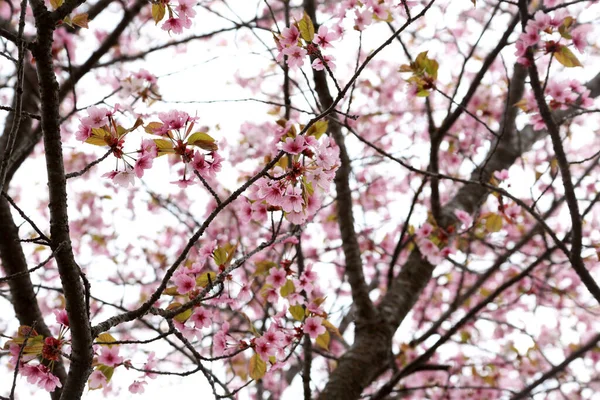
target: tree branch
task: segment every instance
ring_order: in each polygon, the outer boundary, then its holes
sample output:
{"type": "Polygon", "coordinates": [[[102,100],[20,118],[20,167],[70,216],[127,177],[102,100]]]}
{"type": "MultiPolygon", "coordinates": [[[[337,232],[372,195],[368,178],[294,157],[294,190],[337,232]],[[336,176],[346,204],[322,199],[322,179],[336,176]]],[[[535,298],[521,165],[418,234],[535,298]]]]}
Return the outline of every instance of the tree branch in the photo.
{"type": "Polygon", "coordinates": [[[37,40],[32,49],[36,61],[41,98],[41,124],[44,143],[49,195],[51,245],[54,250],[63,242],[63,247],[55,256],[66,302],[66,310],[70,322],[71,336],[71,364],[67,378],[63,388],[61,399],[75,399],[81,397],[91,370],[93,354],[91,329],[88,316],[83,285],[80,278],[80,270],[74,258],[69,231],[66,185],[60,129],[59,100],[59,87],[54,70],[52,51],[53,36],[55,21],[41,0],[31,0],[37,31],[37,40]]]}

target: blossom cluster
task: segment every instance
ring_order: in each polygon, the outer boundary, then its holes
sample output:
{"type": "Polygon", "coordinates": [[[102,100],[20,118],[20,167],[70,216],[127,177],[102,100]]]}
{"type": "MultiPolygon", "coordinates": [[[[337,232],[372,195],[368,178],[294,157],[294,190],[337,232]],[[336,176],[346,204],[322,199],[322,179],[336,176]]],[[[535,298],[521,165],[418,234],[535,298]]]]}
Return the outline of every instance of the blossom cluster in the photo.
{"type": "MultiPolygon", "coordinates": [[[[590,96],[590,90],[576,80],[549,80],[546,85],[544,92],[551,110],[565,110],[569,107],[577,104],[580,108],[587,108],[593,106],[593,100],[590,96]]],[[[535,98],[532,92],[529,92],[524,95],[523,99],[516,104],[520,109],[526,113],[531,114],[531,122],[535,130],[544,130],[546,126],[541,115],[535,98]]]]}
{"type": "Polygon", "coordinates": [[[581,54],[587,44],[586,36],[592,28],[590,25],[580,25],[573,28],[574,19],[563,10],[563,12],[558,11],[552,16],[541,11],[536,12],[533,18],[529,20],[525,29],[521,34],[516,43],[516,50],[515,54],[518,58],[518,62],[524,65],[530,65],[525,53],[530,48],[537,48],[543,50],[545,54],[551,54],[562,64],[567,67],[581,66],[580,62],[568,47],[569,44],[573,45],[581,54]]]}
{"type": "Polygon", "coordinates": [[[162,20],[168,12],[168,16],[167,18],[161,27],[163,30],[177,34],[182,33],[184,28],[189,29],[192,24],[192,18],[196,16],[196,12],[193,8],[196,3],[194,0],[177,0],[177,5],[173,6],[169,0],[164,1],[160,0],[152,5],[152,17],[156,24],[162,20]]]}
{"type": "MultiPolygon", "coordinates": [[[[320,26],[316,35],[311,31],[309,32],[301,31],[297,22],[287,28],[283,29],[282,34],[274,36],[278,51],[277,61],[282,62],[286,56],[286,60],[288,66],[293,69],[303,66],[305,57],[310,55],[315,57],[312,66],[315,70],[322,70],[326,68],[333,70],[335,69],[335,58],[330,55],[325,55],[320,51],[333,48],[333,42],[339,39],[340,34],[334,30],[331,30],[324,25],[320,26]]],[[[308,21],[307,16],[301,21],[308,21]]],[[[305,22],[311,26],[312,22],[305,22]]]]}
{"type": "Polygon", "coordinates": [[[157,79],[158,78],[145,69],[141,69],[137,72],[132,74],[119,82],[122,88],[120,95],[124,98],[131,96],[135,96],[146,102],[151,103],[156,100],[160,100],[161,97],[158,91],[157,79]]]}
{"type": "Polygon", "coordinates": [[[63,347],[70,342],[64,338],[69,328],[69,322],[65,310],[55,310],[54,314],[60,326],[58,338],[50,336],[46,337],[38,334],[36,330],[28,326],[23,326],[19,327],[17,335],[6,343],[10,354],[9,365],[18,366],[18,370],[19,374],[27,378],[28,383],[35,384],[39,387],[49,392],[53,392],[58,387],[63,387],[58,377],[52,373],[54,362],[59,360],[63,347]]]}
{"type": "MultiPolygon", "coordinates": [[[[116,169],[103,175],[123,187],[127,187],[134,184],[134,177],[142,178],[145,170],[150,169],[155,158],[167,154],[175,155],[184,164],[183,177],[175,183],[182,187],[186,187],[194,182],[195,175],[205,178],[212,177],[221,169],[222,158],[217,152],[218,147],[213,138],[205,132],[209,128],[201,128],[199,132],[191,133],[198,118],[192,117],[186,112],[176,110],[158,113],[160,122],[151,122],[145,126],[145,132],[161,137],[158,139],[143,139],[139,149],[131,152],[125,152],[124,147],[127,134],[144,124],[139,118],[131,128],[126,129],[117,123],[115,116],[118,106],[112,111],[98,107],[89,107],[87,110],[88,116],[80,119],[80,126],[76,134],[76,138],[87,143],[99,146],[108,146],[113,156],[122,163],[122,169],[117,165],[116,169]],[[201,152],[197,149],[205,149],[207,153],[201,152]]],[[[140,76],[148,82],[152,82],[151,76],[142,72],[140,76]]]]}
{"type": "Polygon", "coordinates": [[[208,127],[202,127],[196,132],[191,134],[198,119],[197,117],[192,117],[187,113],[182,111],[172,110],[173,111],[158,113],[161,122],[152,122],[146,126],[146,132],[158,135],[162,139],[154,139],[153,143],[145,142],[152,150],[148,154],[154,156],[154,148],[158,155],[169,154],[175,154],[184,165],[183,177],[175,182],[182,188],[194,183],[195,175],[204,178],[214,178],[221,169],[223,159],[217,152],[218,146],[213,138],[207,133],[208,127]],[[206,150],[202,153],[199,149],[206,150]]]}
{"type": "Polygon", "coordinates": [[[277,166],[270,177],[262,177],[253,188],[248,197],[248,203],[244,210],[243,220],[248,221],[262,215],[260,211],[266,204],[267,210],[273,211],[280,210],[284,212],[287,220],[296,224],[301,224],[317,211],[321,204],[320,192],[328,190],[330,184],[335,176],[335,172],[339,166],[339,147],[328,137],[324,137],[318,140],[313,136],[298,135],[294,137],[287,137],[281,144],[281,149],[291,155],[292,162],[286,167],[277,166]]]}
{"type": "Polygon", "coordinates": [[[344,15],[347,10],[354,10],[354,30],[363,31],[368,26],[372,24],[373,20],[392,22],[392,16],[388,6],[385,3],[378,0],[367,0],[362,2],[358,0],[346,0],[340,4],[340,14],[344,15]]]}

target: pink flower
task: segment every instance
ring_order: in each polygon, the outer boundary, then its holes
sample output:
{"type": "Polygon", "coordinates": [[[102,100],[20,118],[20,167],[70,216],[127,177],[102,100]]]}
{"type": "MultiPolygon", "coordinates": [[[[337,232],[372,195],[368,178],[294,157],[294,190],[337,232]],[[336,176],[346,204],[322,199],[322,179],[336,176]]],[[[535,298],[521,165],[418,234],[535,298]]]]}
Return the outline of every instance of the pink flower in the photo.
{"type": "Polygon", "coordinates": [[[389,16],[389,12],[387,8],[383,5],[378,3],[378,2],[373,1],[370,5],[372,9],[373,14],[375,14],[379,19],[383,20],[387,20],[389,16]]]}
{"type": "Polygon", "coordinates": [[[285,46],[296,46],[300,38],[300,33],[296,25],[292,25],[291,27],[283,29],[280,41],[281,44],[285,46]]]}
{"type": "Polygon", "coordinates": [[[217,172],[221,171],[223,158],[216,152],[211,152],[210,154],[212,158],[212,160],[209,164],[208,173],[209,176],[215,177],[217,172]]]}
{"type": "Polygon", "coordinates": [[[322,324],[323,319],[320,317],[310,317],[305,320],[303,332],[307,334],[313,339],[317,338],[321,334],[325,333],[326,329],[322,324]]]}
{"type": "Polygon", "coordinates": [[[418,248],[422,255],[426,258],[429,263],[434,265],[438,264],[442,260],[439,249],[433,242],[427,239],[423,239],[418,241],[418,248]]]}
{"type": "Polygon", "coordinates": [[[208,170],[209,166],[205,159],[205,155],[197,151],[194,153],[194,157],[191,163],[192,168],[197,171],[202,175],[203,173],[204,172],[208,170]]]}
{"type": "Polygon", "coordinates": [[[107,116],[109,113],[109,111],[103,108],[99,108],[94,106],[87,108],[88,117],[81,119],[81,123],[92,128],[98,128],[103,126],[107,124],[108,120],[107,116]]]}
{"type": "Polygon", "coordinates": [[[304,275],[301,276],[301,277],[294,281],[295,286],[298,291],[304,290],[305,291],[309,294],[313,291],[313,286],[310,280],[304,275]]]}
{"type": "Polygon", "coordinates": [[[312,64],[312,68],[318,71],[325,69],[325,66],[326,65],[331,71],[334,71],[336,66],[334,62],[335,58],[333,56],[329,55],[324,55],[322,56],[323,60],[319,58],[315,59],[312,64]],[[323,61],[326,61],[324,65],[323,61]]]}
{"type": "Polygon", "coordinates": [[[139,158],[138,158],[135,164],[134,168],[134,172],[135,174],[138,178],[142,178],[145,169],[150,169],[152,166],[153,162],[153,158],[149,155],[145,155],[139,158]]]}
{"type": "Polygon", "coordinates": [[[528,48],[524,41],[522,39],[518,39],[515,44],[516,48],[515,56],[524,58],[528,48]]]}
{"type": "Polygon", "coordinates": [[[142,394],[140,393],[144,393],[145,389],[143,385],[145,385],[148,383],[144,381],[134,381],[128,388],[130,392],[135,394],[137,393],[142,394]]]}
{"type": "Polygon", "coordinates": [[[550,26],[551,18],[549,15],[541,11],[538,11],[534,14],[534,18],[527,23],[532,26],[539,31],[540,31],[544,30],[550,26]]]}
{"type": "Polygon", "coordinates": [[[588,24],[578,26],[571,31],[572,41],[573,44],[581,54],[584,50],[588,43],[587,40],[587,36],[593,29],[592,25],[588,24]]]}
{"type": "Polygon", "coordinates": [[[53,310],[53,312],[55,316],[58,323],[68,327],[69,326],[69,322],[66,310],[62,309],[63,310],[53,310]]]}
{"type": "Polygon", "coordinates": [[[90,137],[92,136],[92,128],[89,126],[84,124],[80,124],[78,130],[75,135],[76,139],[80,141],[85,141],[90,137]]]}
{"type": "Polygon", "coordinates": [[[62,385],[59,379],[54,375],[50,372],[48,371],[42,375],[38,383],[38,386],[44,389],[49,392],[53,392],[56,388],[57,387],[62,387],[62,385]]]}
{"type": "Polygon", "coordinates": [[[192,290],[196,287],[196,283],[195,279],[190,276],[186,274],[179,274],[174,279],[175,285],[176,283],[178,294],[186,294],[192,290]]]}
{"type": "Polygon", "coordinates": [[[470,215],[466,212],[463,210],[458,209],[454,212],[458,219],[464,226],[469,227],[470,227],[472,223],[472,219],[470,215]]]}
{"type": "Polygon", "coordinates": [[[143,156],[148,155],[153,158],[156,158],[158,155],[158,149],[155,142],[153,140],[149,139],[143,139],[141,145],[141,155],[143,156]]]}
{"type": "Polygon", "coordinates": [[[172,30],[175,34],[179,34],[183,32],[184,22],[183,20],[179,18],[171,17],[166,20],[163,24],[161,28],[166,31],[171,32],[172,30]]]}
{"type": "Polygon", "coordinates": [[[201,247],[201,248],[198,253],[200,263],[205,261],[210,257],[212,256],[217,246],[217,242],[218,241],[214,240],[210,242],[201,247]]]}
{"type": "Polygon", "coordinates": [[[418,238],[426,238],[430,236],[433,231],[433,226],[426,222],[417,230],[416,234],[418,238]]]}
{"type": "Polygon", "coordinates": [[[268,343],[264,336],[259,338],[254,341],[254,349],[263,361],[268,361],[270,357],[276,355],[276,348],[268,343]]]}
{"type": "Polygon", "coordinates": [[[44,371],[39,367],[42,365],[34,365],[22,363],[20,367],[19,371],[21,375],[27,377],[27,382],[31,384],[35,384],[44,376],[44,371]]]}
{"type": "Polygon", "coordinates": [[[241,215],[240,213],[239,218],[243,223],[247,223],[251,221],[252,217],[252,205],[248,200],[244,201],[241,210],[241,215]]]}
{"type": "Polygon", "coordinates": [[[285,139],[285,143],[281,146],[283,151],[292,154],[299,154],[306,149],[305,141],[304,136],[299,135],[294,138],[289,137],[285,139]]]}
{"type": "Polygon", "coordinates": [[[266,283],[271,285],[275,288],[277,288],[281,287],[286,283],[287,279],[287,275],[285,271],[285,270],[277,268],[271,268],[269,272],[269,275],[266,280],[266,283]]]}
{"type": "Polygon", "coordinates": [[[318,30],[318,32],[313,42],[323,49],[333,48],[331,42],[339,39],[339,35],[334,31],[329,31],[327,27],[323,25],[321,25],[318,30]]]}
{"type": "Polygon", "coordinates": [[[213,338],[213,349],[214,355],[218,357],[227,354],[229,345],[227,341],[227,332],[228,324],[227,326],[224,324],[221,330],[216,333],[213,338]]]}
{"type": "Polygon", "coordinates": [[[177,12],[178,12],[180,17],[184,16],[188,18],[192,18],[196,15],[196,11],[192,8],[196,5],[196,0],[178,0],[178,5],[176,8],[177,12]]]}
{"type": "Polygon", "coordinates": [[[249,285],[243,285],[239,292],[238,291],[237,300],[241,302],[246,302],[250,300],[252,295],[249,285]]]}
{"type": "Polygon", "coordinates": [[[88,387],[91,389],[97,389],[101,388],[108,383],[106,377],[100,370],[96,370],[92,372],[88,381],[88,387]]]}
{"type": "Polygon", "coordinates": [[[508,179],[509,175],[508,170],[504,169],[503,170],[494,172],[494,177],[500,181],[508,179]]]}
{"type": "Polygon", "coordinates": [[[264,333],[263,338],[267,341],[273,345],[277,347],[281,347],[285,345],[286,335],[281,331],[276,329],[276,324],[271,324],[268,330],[264,333]]]}
{"type": "Polygon", "coordinates": [[[98,362],[105,365],[110,367],[114,367],[119,364],[123,363],[123,358],[118,355],[119,351],[119,346],[102,346],[102,352],[98,359],[98,362]]]}
{"type": "Polygon", "coordinates": [[[259,190],[259,196],[265,200],[270,204],[275,206],[279,206],[281,202],[283,197],[281,189],[278,182],[272,182],[274,183],[269,182],[263,186],[259,190]]]}
{"type": "Polygon", "coordinates": [[[269,287],[271,288],[266,289],[263,294],[265,298],[268,302],[275,303],[279,300],[279,293],[277,289],[273,287],[269,287]]]}
{"type": "Polygon", "coordinates": [[[210,326],[212,321],[212,313],[204,307],[197,307],[194,312],[189,319],[190,321],[194,322],[196,328],[200,328],[199,329],[210,326]]]}
{"type": "Polygon", "coordinates": [[[511,206],[506,207],[504,211],[505,215],[514,220],[519,216],[521,212],[521,208],[520,206],[516,204],[509,205],[511,206]]]}
{"type": "Polygon", "coordinates": [[[526,47],[532,46],[538,43],[541,39],[539,32],[536,28],[530,25],[529,24],[526,28],[525,32],[520,35],[520,39],[523,40],[524,43],[526,47]]]}
{"type": "Polygon", "coordinates": [[[301,225],[305,223],[308,217],[306,210],[302,210],[298,212],[293,211],[285,213],[285,218],[290,222],[296,225],[301,225]]]}
{"type": "MultiPolygon", "coordinates": [[[[148,355],[148,359],[146,363],[144,364],[143,369],[148,371],[151,370],[155,370],[157,365],[157,361],[155,357],[155,353],[151,351],[148,355]]],[[[157,374],[152,372],[145,372],[145,376],[151,379],[155,379],[157,376],[157,374]]]]}
{"type": "Polygon", "coordinates": [[[184,189],[194,184],[194,182],[193,177],[191,178],[183,178],[179,180],[171,182],[171,183],[175,184],[181,188],[184,189]]]}
{"type": "Polygon", "coordinates": [[[252,204],[252,219],[256,221],[263,221],[266,219],[268,211],[266,205],[261,201],[257,201],[252,204]]]}
{"type": "Polygon", "coordinates": [[[281,206],[284,211],[289,213],[293,211],[297,213],[301,212],[303,209],[304,201],[302,197],[302,189],[299,187],[294,187],[289,189],[283,197],[281,202],[281,206]]]}
{"type": "Polygon", "coordinates": [[[315,282],[318,278],[318,276],[312,269],[312,265],[308,265],[310,266],[307,266],[303,273],[303,275],[307,280],[315,282]]]}
{"type": "Polygon", "coordinates": [[[369,10],[365,10],[361,12],[362,11],[355,10],[355,29],[359,31],[360,31],[364,30],[366,26],[370,25],[372,21],[372,12],[369,10]]]}
{"type": "Polygon", "coordinates": [[[304,59],[308,52],[304,49],[294,45],[283,50],[284,55],[288,56],[287,63],[290,68],[295,69],[293,68],[301,67],[304,63],[304,59]]]}
{"type": "Polygon", "coordinates": [[[122,187],[126,188],[134,185],[134,177],[130,170],[126,172],[120,171],[112,171],[104,174],[101,176],[114,180],[112,181],[122,187]]]}

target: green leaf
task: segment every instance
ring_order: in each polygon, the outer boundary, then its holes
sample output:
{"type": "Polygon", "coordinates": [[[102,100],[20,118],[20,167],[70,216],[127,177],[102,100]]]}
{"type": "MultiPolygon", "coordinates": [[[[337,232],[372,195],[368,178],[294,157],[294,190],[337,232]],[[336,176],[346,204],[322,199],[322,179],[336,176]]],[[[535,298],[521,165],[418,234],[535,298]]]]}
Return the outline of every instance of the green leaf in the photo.
{"type": "Polygon", "coordinates": [[[155,26],[156,25],[164,18],[166,9],[165,5],[161,2],[160,3],[154,4],[152,6],[152,17],[155,22],[155,26]]]}
{"type": "Polygon", "coordinates": [[[571,51],[568,47],[562,46],[560,50],[554,53],[554,56],[559,63],[568,68],[577,67],[582,67],[582,65],[577,58],[571,51]]]}
{"type": "Polygon", "coordinates": [[[260,275],[267,274],[271,268],[275,267],[278,265],[274,262],[269,260],[263,260],[255,262],[256,269],[254,273],[254,275],[260,275]]]}
{"type": "Polygon", "coordinates": [[[327,131],[328,127],[328,121],[326,120],[320,120],[316,122],[307,130],[306,135],[311,135],[315,136],[316,139],[318,139],[327,131]]]}
{"type": "Polygon", "coordinates": [[[216,273],[211,271],[212,272],[207,272],[202,274],[196,278],[196,285],[203,287],[206,287],[209,283],[210,278],[210,282],[214,283],[217,275],[216,273]]]}
{"type": "Polygon", "coordinates": [[[289,311],[293,318],[297,320],[298,321],[303,321],[305,316],[305,311],[303,307],[299,305],[294,305],[289,307],[289,311]]]}
{"type": "Polygon", "coordinates": [[[110,132],[102,128],[92,128],[92,135],[87,139],[84,141],[87,143],[98,146],[105,146],[108,144],[106,138],[110,138],[111,136],[110,132]]]}
{"type": "Polygon", "coordinates": [[[88,13],[81,13],[83,14],[78,14],[73,17],[72,18],[72,23],[82,28],[86,28],[86,30],[89,26],[88,25],[89,20],[88,19],[88,13]]]}
{"type": "Polygon", "coordinates": [[[173,143],[169,140],[163,139],[155,139],[153,140],[157,147],[157,157],[161,156],[165,154],[174,153],[173,143]]]}
{"type": "Polygon", "coordinates": [[[23,352],[24,354],[33,355],[38,355],[42,354],[42,352],[44,345],[44,337],[41,335],[39,335],[34,337],[30,337],[27,341],[27,345],[24,347],[23,352]]]}
{"type": "Polygon", "coordinates": [[[174,286],[166,288],[163,292],[164,295],[176,296],[180,295],[179,294],[176,287],[174,286]]]}
{"type": "Polygon", "coordinates": [[[288,279],[285,284],[281,287],[280,292],[280,293],[282,297],[286,297],[291,294],[295,292],[295,287],[292,281],[293,280],[288,279]]]}
{"type": "Polygon", "coordinates": [[[155,131],[161,128],[162,128],[163,124],[160,122],[149,122],[144,128],[144,129],[147,133],[154,134],[155,131]]]}
{"type": "Polygon", "coordinates": [[[558,30],[561,36],[562,37],[566,39],[572,39],[572,37],[569,31],[574,21],[573,17],[567,16],[559,27],[558,30]]]}
{"type": "Polygon", "coordinates": [[[217,266],[225,265],[226,262],[228,257],[227,250],[223,247],[218,247],[213,253],[213,258],[217,266]]]}
{"type": "Polygon", "coordinates": [[[215,139],[208,134],[204,132],[197,132],[189,136],[187,140],[187,144],[196,146],[208,151],[215,151],[218,149],[218,145],[215,143],[215,139]]]}
{"type": "Polygon", "coordinates": [[[262,378],[266,373],[267,366],[265,361],[263,361],[255,352],[251,358],[249,362],[249,374],[252,379],[257,380],[262,378]]]}
{"type": "MultiPolygon", "coordinates": [[[[96,339],[97,342],[105,343],[109,343],[116,342],[116,339],[110,334],[106,332],[99,334],[96,339]]],[[[115,345],[107,344],[101,344],[110,348],[111,347],[115,345]]]]}
{"type": "Polygon", "coordinates": [[[330,336],[329,331],[324,331],[326,332],[322,334],[317,337],[315,343],[320,347],[326,350],[329,350],[330,336]]]}
{"type": "MultiPolygon", "coordinates": [[[[187,309],[189,310],[184,311],[178,314],[173,318],[177,321],[181,323],[185,323],[187,320],[192,314],[192,309],[187,309]]],[[[176,302],[169,304],[169,306],[165,309],[168,310],[172,310],[177,308],[181,306],[182,304],[178,302],[176,302]]]]}
{"type": "Polygon", "coordinates": [[[503,217],[497,214],[490,214],[486,219],[485,227],[488,232],[497,232],[501,230],[503,225],[503,217]]]}
{"type": "Polygon", "coordinates": [[[63,4],[64,0],[50,0],[50,2],[51,6],[55,9],[57,9],[63,4]]]}
{"type": "Polygon", "coordinates": [[[314,26],[310,17],[309,17],[305,11],[303,17],[298,23],[298,28],[300,32],[302,38],[307,42],[312,42],[314,38],[314,26]]]}

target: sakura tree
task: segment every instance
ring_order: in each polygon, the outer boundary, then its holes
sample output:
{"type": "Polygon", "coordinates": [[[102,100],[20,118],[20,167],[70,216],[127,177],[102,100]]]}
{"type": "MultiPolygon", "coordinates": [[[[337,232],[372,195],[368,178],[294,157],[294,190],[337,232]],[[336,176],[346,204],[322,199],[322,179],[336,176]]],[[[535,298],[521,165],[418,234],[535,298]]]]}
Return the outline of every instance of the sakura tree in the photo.
{"type": "Polygon", "coordinates": [[[600,94],[598,23],[600,6],[592,0],[413,1],[171,0],[26,0],[0,2],[2,136],[0,140],[0,280],[1,306],[0,399],[21,399],[47,392],[52,399],[155,397],[157,389],[168,385],[170,396],[187,397],[176,385],[192,380],[202,398],[307,399],[592,399],[600,387],[599,279],[600,269],[600,115],[595,100],[600,94]]]}

